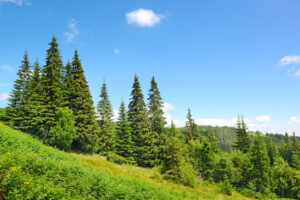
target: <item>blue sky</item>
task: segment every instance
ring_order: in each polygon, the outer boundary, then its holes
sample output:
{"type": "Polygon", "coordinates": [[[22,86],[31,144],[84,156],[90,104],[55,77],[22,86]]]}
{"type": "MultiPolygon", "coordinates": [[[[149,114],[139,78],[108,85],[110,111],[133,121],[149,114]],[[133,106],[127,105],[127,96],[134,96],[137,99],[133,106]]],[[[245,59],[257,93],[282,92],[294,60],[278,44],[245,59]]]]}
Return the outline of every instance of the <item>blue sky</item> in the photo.
{"type": "Polygon", "coordinates": [[[226,0],[203,0],[179,1],[169,0],[159,1],[139,0],[133,1],[111,0],[100,1],[96,0],[0,0],[0,108],[7,104],[6,100],[16,78],[16,72],[26,48],[32,62],[38,58],[43,66],[48,41],[49,42],[53,33],[57,36],[64,62],[72,59],[74,50],[78,49],[95,104],[97,103],[102,82],[105,78],[114,109],[118,109],[121,98],[128,101],[135,72],[140,78],[145,97],[147,97],[151,76],[156,77],[164,101],[167,120],[173,119],[179,127],[183,125],[188,106],[191,108],[193,116],[198,124],[233,125],[238,114],[243,114],[250,129],[280,133],[293,131],[300,135],[300,7],[300,0],[226,0]]]}

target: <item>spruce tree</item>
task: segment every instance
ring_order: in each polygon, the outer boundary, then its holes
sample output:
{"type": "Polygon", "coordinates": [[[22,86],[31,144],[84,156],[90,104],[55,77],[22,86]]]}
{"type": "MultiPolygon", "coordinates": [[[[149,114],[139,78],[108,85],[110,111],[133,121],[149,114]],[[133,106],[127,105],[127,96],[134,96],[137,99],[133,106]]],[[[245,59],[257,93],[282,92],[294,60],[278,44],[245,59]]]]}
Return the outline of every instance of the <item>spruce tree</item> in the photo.
{"type": "Polygon", "coordinates": [[[209,142],[205,141],[204,141],[201,146],[200,151],[199,158],[200,156],[200,163],[199,170],[201,174],[201,176],[205,179],[209,179],[211,175],[213,167],[214,155],[214,153],[211,146],[209,142]]]}
{"type": "Polygon", "coordinates": [[[133,152],[133,145],[131,133],[131,130],[129,122],[127,118],[127,113],[125,107],[124,101],[122,99],[119,110],[119,115],[116,126],[116,153],[121,156],[127,159],[129,162],[134,163],[133,152]]]}
{"type": "Polygon", "coordinates": [[[97,110],[99,114],[99,118],[100,136],[98,144],[100,153],[104,154],[104,155],[108,153],[109,152],[114,151],[115,145],[115,138],[112,121],[113,113],[112,105],[111,104],[107,90],[106,84],[104,81],[101,88],[100,98],[101,98],[97,106],[97,110]]]}
{"type": "Polygon", "coordinates": [[[157,149],[155,145],[156,143],[155,136],[151,129],[151,124],[147,114],[146,103],[145,105],[144,98],[137,75],[135,75],[131,93],[130,102],[128,108],[128,118],[132,131],[132,138],[134,145],[134,157],[138,165],[145,167],[151,167],[155,164],[157,157],[157,149]]]}
{"type": "Polygon", "coordinates": [[[28,88],[31,75],[31,68],[27,52],[26,50],[25,53],[17,74],[18,78],[14,81],[14,84],[13,89],[10,95],[9,101],[9,105],[7,111],[8,118],[10,122],[10,123],[14,128],[19,129],[25,131],[27,131],[26,121],[24,124],[24,118],[28,116],[28,109],[26,105],[27,104],[29,95],[28,94],[28,88]]]}
{"type": "Polygon", "coordinates": [[[193,118],[192,117],[191,111],[189,107],[188,109],[187,117],[186,128],[187,131],[186,136],[186,140],[187,144],[190,140],[196,140],[200,138],[198,133],[197,126],[193,118]]]}
{"type": "Polygon", "coordinates": [[[157,162],[160,162],[163,157],[165,147],[166,135],[166,130],[164,126],[165,126],[166,122],[164,117],[163,104],[162,98],[156,82],[154,76],[153,76],[151,80],[151,86],[149,90],[148,105],[148,112],[149,118],[151,125],[152,130],[156,137],[156,145],[158,148],[158,157],[159,161],[157,162]]]}
{"type": "Polygon", "coordinates": [[[220,150],[219,142],[215,135],[214,130],[215,129],[211,129],[211,130],[208,135],[208,138],[211,145],[212,149],[214,153],[218,153],[220,150]]]}
{"type": "Polygon", "coordinates": [[[149,101],[148,106],[148,113],[151,125],[152,130],[159,135],[164,134],[165,132],[165,127],[164,127],[166,123],[164,116],[163,106],[163,102],[156,82],[154,77],[153,75],[151,82],[151,87],[149,91],[149,95],[148,100],[149,101]]]}
{"type": "Polygon", "coordinates": [[[62,76],[63,64],[62,59],[58,48],[58,44],[54,35],[52,40],[49,44],[50,48],[47,50],[46,61],[46,65],[43,67],[42,72],[41,85],[43,104],[43,108],[41,111],[42,118],[42,122],[44,133],[43,140],[47,140],[50,129],[56,125],[56,110],[64,104],[63,97],[63,93],[64,85],[62,81],[63,75],[62,76]]]}
{"type": "Polygon", "coordinates": [[[33,73],[29,83],[29,93],[28,91],[29,97],[28,105],[29,109],[29,132],[34,135],[36,135],[40,137],[42,137],[42,133],[41,125],[42,119],[40,115],[42,109],[42,105],[41,92],[42,92],[41,87],[41,69],[38,61],[37,59],[33,66],[33,73]]]}
{"type": "Polygon", "coordinates": [[[236,134],[237,139],[234,145],[236,148],[244,153],[247,153],[250,149],[251,141],[249,135],[249,133],[247,131],[247,127],[244,121],[243,117],[238,117],[237,123],[236,134]]]}
{"type": "Polygon", "coordinates": [[[258,132],[255,138],[253,146],[251,149],[251,162],[253,166],[252,167],[252,182],[254,183],[256,192],[262,193],[263,194],[268,193],[270,185],[270,179],[269,175],[270,171],[270,162],[265,143],[262,138],[262,137],[258,132]]]}
{"type": "Polygon", "coordinates": [[[79,58],[77,50],[75,50],[74,57],[72,63],[72,86],[71,93],[72,99],[70,103],[72,108],[75,121],[76,132],[75,137],[73,141],[72,147],[75,149],[86,152],[92,152],[96,151],[96,141],[97,143],[99,133],[97,123],[95,117],[95,110],[87,81],[79,58]]]}

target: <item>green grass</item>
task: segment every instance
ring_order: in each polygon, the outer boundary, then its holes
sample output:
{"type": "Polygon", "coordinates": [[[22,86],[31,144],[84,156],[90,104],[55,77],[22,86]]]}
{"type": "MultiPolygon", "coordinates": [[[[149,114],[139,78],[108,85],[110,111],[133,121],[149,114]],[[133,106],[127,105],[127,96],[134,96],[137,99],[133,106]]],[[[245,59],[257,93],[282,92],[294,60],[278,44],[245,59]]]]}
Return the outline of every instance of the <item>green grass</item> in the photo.
{"type": "Polygon", "coordinates": [[[200,182],[196,188],[191,188],[176,184],[162,179],[159,173],[152,169],[146,169],[137,167],[118,165],[107,161],[102,157],[94,155],[81,155],[66,153],[44,145],[38,140],[33,138],[29,135],[12,129],[0,122],[0,174],[5,174],[6,176],[3,182],[5,190],[5,200],[28,199],[85,199],[162,199],[166,200],[171,199],[229,199],[249,199],[235,192],[230,196],[221,194],[217,186],[206,184],[200,182]]]}

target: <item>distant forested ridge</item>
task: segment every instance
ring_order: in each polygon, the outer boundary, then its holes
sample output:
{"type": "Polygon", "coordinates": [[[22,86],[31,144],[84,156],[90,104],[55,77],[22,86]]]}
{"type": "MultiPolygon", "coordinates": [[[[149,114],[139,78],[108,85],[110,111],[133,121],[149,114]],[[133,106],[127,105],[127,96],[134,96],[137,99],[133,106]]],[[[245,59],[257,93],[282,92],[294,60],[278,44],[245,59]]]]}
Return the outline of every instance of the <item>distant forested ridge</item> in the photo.
{"type": "MultiPolygon", "coordinates": [[[[164,117],[163,100],[155,77],[149,78],[149,88],[146,94],[142,90],[138,75],[134,75],[128,106],[120,99],[119,115],[117,120],[113,121],[113,111],[110,99],[108,85],[104,81],[99,88],[99,101],[94,104],[78,51],[75,50],[71,62],[63,63],[56,37],[53,36],[45,53],[47,58],[43,64],[36,60],[32,64],[27,51],[23,56],[9,100],[8,106],[0,111],[0,119],[6,122],[10,127],[27,133],[41,140],[44,144],[56,147],[62,150],[90,154],[97,154],[105,156],[108,160],[120,164],[135,165],[150,168],[156,167],[163,178],[190,187],[194,187],[198,184],[199,180],[216,184],[221,188],[220,192],[230,196],[233,190],[237,190],[244,195],[257,198],[274,198],[279,197],[300,199],[300,140],[294,135],[274,135],[250,132],[242,116],[238,116],[236,128],[224,127],[198,126],[195,122],[190,107],[187,111],[185,128],[176,128],[173,122],[169,128],[164,117]]],[[[13,184],[14,179],[7,179],[13,184]]]]}
{"type": "MultiPolygon", "coordinates": [[[[233,145],[236,139],[236,129],[235,127],[221,126],[198,125],[198,132],[203,136],[208,136],[210,131],[213,129],[216,136],[219,142],[221,149],[224,151],[230,152],[234,150],[233,145]]],[[[271,138],[271,139],[274,143],[279,144],[285,137],[285,135],[276,133],[267,133],[264,135],[266,135],[271,138]]],[[[180,127],[179,129],[184,135],[187,132],[185,127],[180,127]]],[[[249,132],[251,138],[255,136],[255,132],[249,132]]],[[[298,140],[300,140],[300,136],[296,136],[298,140]]]]}

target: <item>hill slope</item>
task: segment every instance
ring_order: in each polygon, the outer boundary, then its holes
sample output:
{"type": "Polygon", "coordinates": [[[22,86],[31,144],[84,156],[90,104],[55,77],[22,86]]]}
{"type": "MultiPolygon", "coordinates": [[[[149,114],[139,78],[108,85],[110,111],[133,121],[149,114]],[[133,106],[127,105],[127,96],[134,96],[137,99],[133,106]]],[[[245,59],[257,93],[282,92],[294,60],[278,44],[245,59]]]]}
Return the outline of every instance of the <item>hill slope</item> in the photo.
{"type": "Polygon", "coordinates": [[[6,174],[3,183],[5,190],[5,200],[26,199],[229,199],[249,199],[234,192],[232,196],[228,196],[218,193],[218,189],[216,186],[200,184],[195,188],[184,187],[162,179],[159,174],[153,170],[130,166],[124,166],[113,164],[98,156],[91,156],[71,154],[60,151],[44,145],[39,141],[24,133],[13,130],[0,122],[0,174],[6,174]]]}

